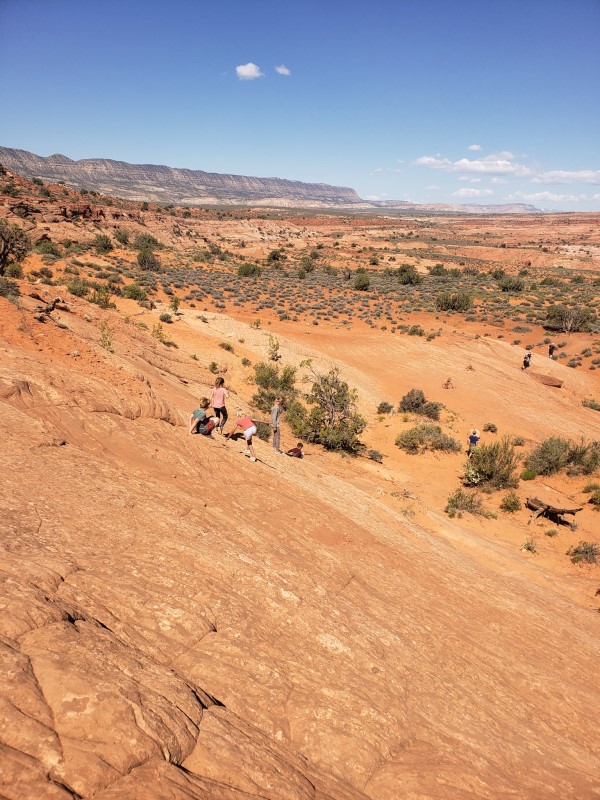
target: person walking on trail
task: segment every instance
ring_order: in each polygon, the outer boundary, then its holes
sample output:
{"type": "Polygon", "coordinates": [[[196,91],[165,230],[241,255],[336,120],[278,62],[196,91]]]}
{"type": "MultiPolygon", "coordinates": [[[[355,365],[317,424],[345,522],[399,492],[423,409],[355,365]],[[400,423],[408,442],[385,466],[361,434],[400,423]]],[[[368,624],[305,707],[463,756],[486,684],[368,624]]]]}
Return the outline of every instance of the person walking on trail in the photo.
{"type": "Polygon", "coordinates": [[[189,421],[189,432],[191,435],[195,434],[210,435],[211,431],[215,428],[217,421],[216,417],[208,417],[206,410],[210,405],[209,399],[205,397],[199,400],[199,406],[191,413],[189,421]]]}
{"type": "Polygon", "coordinates": [[[524,369],[525,370],[529,368],[531,362],[532,354],[529,352],[524,356],[523,360],[523,364],[522,369],[524,369]]]}
{"type": "Polygon", "coordinates": [[[475,447],[477,447],[480,437],[479,431],[476,429],[472,429],[468,437],[468,447],[467,454],[470,458],[475,447]]]}
{"type": "Polygon", "coordinates": [[[553,342],[550,342],[548,346],[548,354],[550,358],[552,358],[557,347],[553,342]]]}
{"type": "Polygon", "coordinates": [[[234,428],[225,437],[226,442],[236,433],[238,428],[242,431],[246,445],[244,455],[249,455],[252,462],[256,462],[257,458],[253,446],[253,437],[257,432],[257,423],[263,420],[254,419],[248,416],[243,416],[242,410],[238,408],[238,418],[236,419],[234,428]]]}
{"type": "Polygon", "coordinates": [[[270,416],[270,423],[273,433],[273,448],[277,454],[283,454],[280,446],[281,440],[280,420],[283,410],[283,397],[277,397],[274,404],[271,409],[270,416]]]}
{"type": "Polygon", "coordinates": [[[228,418],[228,414],[225,403],[229,393],[224,386],[224,378],[218,377],[215,381],[215,385],[211,392],[210,403],[214,409],[215,415],[218,421],[217,430],[219,433],[223,434],[223,430],[228,418]]]}

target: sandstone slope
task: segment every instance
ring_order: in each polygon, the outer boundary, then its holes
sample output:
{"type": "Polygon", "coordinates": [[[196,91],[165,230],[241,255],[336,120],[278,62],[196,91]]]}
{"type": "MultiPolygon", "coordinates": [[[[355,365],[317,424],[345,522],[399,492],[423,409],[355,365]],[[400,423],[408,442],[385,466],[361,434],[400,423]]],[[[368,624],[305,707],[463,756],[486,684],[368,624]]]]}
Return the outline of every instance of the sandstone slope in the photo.
{"type": "MultiPolygon", "coordinates": [[[[405,461],[388,468],[343,461],[313,448],[302,463],[273,455],[267,443],[257,443],[261,462],[250,464],[238,443],[189,436],[185,421],[198,396],[206,393],[212,377],[204,366],[225,336],[245,339],[242,351],[258,359],[264,352],[264,334],[215,314],[208,325],[187,318],[174,325],[178,350],[151,338],[124,300],[118,312],[100,312],[79,299],[43,325],[32,318],[35,301],[25,297],[20,308],[0,298],[0,391],[4,471],[0,507],[2,538],[2,714],[0,794],[8,798],[306,798],[442,800],[516,798],[585,800],[599,795],[598,616],[575,602],[502,537],[488,538],[460,520],[422,524],[425,517],[394,501],[411,479],[405,461]],[[110,325],[110,349],[100,347],[100,322],[110,325]],[[188,356],[201,351],[199,364],[188,356]]],[[[350,340],[346,355],[334,338],[318,341],[299,332],[285,341],[289,360],[337,358],[367,404],[396,389],[384,350],[374,350],[367,369],[363,341],[350,340]]],[[[483,375],[507,368],[508,360],[485,344],[477,344],[483,375]]],[[[252,391],[233,361],[228,372],[245,409],[252,391]]],[[[534,437],[553,427],[554,406],[540,402],[534,437]]],[[[431,368],[445,377],[449,360],[440,355],[431,368]]],[[[468,355],[451,355],[456,369],[468,355]]]]}

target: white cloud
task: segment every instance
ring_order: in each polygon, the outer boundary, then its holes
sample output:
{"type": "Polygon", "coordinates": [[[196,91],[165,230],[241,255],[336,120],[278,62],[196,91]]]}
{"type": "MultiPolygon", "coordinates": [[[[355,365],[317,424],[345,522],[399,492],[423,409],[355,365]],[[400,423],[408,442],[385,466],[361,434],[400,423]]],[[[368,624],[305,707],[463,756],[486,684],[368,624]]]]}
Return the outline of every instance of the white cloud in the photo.
{"type": "Polygon", "coordinates": [[[495,176],[490,179],[491,184],[500,185],[507,184],[510,182],[504,178],[495,176]]]}
{"type": "Polygon", "coordinates": [[[290,76],[291,74],[291,70],[287,67],[284,65],[280,65],[275,67],[275,71],[279,74],[285,76],[290,76]]]}
{"type": "Polygon", "coordinates": [[[367,195],[365,199],[372,201],[376,201],[380,200],[380,197],[377,195],[367,195]]]}
{"type": "Polygon", "coordinates": [[[236,71],[237,75],[240,80],[253,80],[264,76],[259,67],[255,64],[251,62],[246,63],[248,64],[236,66],[236,71]]]}
{"type": "Polygon", "coordinates": [[[489,196],[493,194],[493,191],[489,189],[479,189],[464,187],[454,192],[453,191],[453,196],[461,198],[480,198],[489,196]]]}
{"type": "Polygon", "coordinates": [[[481,145],[475,144],[471,144],[473,145],[469,145],[467,149],[471,151],[479,151],[482,149],[481,145]]]}
{"type": "Polygon", "coordinates": [[[530,193],[518,191],[506,198],[510,200],[525,200],[529,202],[551,201],[552,202],[579,202],[587,200],[588,198],[586,194],[575,195],[571,194],[559,194],[548,191],[530,193]]]}
{"type": "Polygon", "coordinates": [[[481,182],[481,178],[477,177],[463,176],[459,176],[459,181],[474,183],[478,183],[481,182]]]}
{"type": "Polygon", "coordinates": [[[437,156],[422,156],[414,162],[414,166],[422,166],[450,172],[490,174],[529,176],[532,170],[524,165],[513,162],[514,156],[508,150],[495,154],[491,154],[480,159],[468,159],[464,158],[454,162],[447,158],[441,158],[437,156]]]}
{"type": "Polygon", "coordinates": [[[571,171],[558,170],[543,172],[535,176],[532,180],[533,183],[542,184],[558,184],[581,183],[600,184],[600,170],[585,170],[571,171]]]}

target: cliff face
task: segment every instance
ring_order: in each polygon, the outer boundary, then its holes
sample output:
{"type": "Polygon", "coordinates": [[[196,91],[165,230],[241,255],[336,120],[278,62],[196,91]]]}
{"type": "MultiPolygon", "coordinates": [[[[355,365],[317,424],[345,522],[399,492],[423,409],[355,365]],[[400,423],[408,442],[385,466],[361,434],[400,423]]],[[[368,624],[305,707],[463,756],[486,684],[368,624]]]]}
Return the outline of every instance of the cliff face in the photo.
{"type": "Polygon", "coordinates": [[[344,206],[361,207],[362,201],[353,189],[322,184],[312,184],[277,178],[262,178],[204,172],[200,170],[181,169],[158,165],[140,165],[106,159],[86,159],[74,161],[60,154],[42,157],[23,150],[0,147],[0,162],[8,169],[29,178],[37,177],[51,181],[62,181],[71,186],[96,190],[103,194],[114,195],[127,199],[191,205],[220,204],[238,204],[316,207],[335,207],[344,206]]]}

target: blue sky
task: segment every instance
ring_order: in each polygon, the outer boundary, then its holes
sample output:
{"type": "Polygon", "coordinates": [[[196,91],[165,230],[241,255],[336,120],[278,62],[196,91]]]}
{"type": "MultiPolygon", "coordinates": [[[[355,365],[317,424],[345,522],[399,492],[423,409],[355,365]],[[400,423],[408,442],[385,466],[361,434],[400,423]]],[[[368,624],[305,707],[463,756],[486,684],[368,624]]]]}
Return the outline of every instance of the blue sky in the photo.
{"type": "Polygon", "coordinates": [[[0,0],[0,69],[4,110],[0,119],[0,144],[46,155],[61,153],[75,159],[97,157],[238,174],[278,177],[351,186],[363,197],[423,202],[528,203],[550,210],[600,210],[600,0],[374,0],[370,2],[241,0],[0,0]]]}

